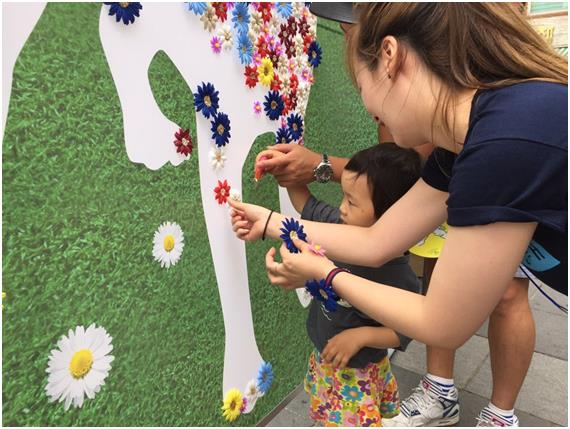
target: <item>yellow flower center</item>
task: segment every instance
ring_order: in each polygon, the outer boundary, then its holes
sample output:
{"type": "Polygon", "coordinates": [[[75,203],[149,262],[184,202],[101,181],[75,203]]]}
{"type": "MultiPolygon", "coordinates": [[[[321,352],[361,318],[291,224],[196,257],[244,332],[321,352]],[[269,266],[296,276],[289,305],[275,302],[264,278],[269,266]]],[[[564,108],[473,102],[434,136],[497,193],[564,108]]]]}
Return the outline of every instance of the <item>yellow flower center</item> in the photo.
{"type": "Polygon", "coordinates": [[[328,299],[328,295],[327,294],[323,289],[319,289],[319,292],[321,295],[325,300],[328,299]]]}
{"type": "Polygon", "coordinates": [[[175,241],[173,236],[171,235],[167,235],[164,239],[163,246],[164,244],[164,249],[168,252],[172,251],[175,245],[175,241]]]}
{"type": "Polygon", "coordinates": [[[232,411],[236,409],[237,405],[235,400],[232,400],[230,404],[230,410],[232,410],[232,411]]]}
{"type": "Polygon", "coordinates": [[[185,138],[182,139],[182,143],[184,146],[188,146],[189,142],[189,140],[185,138]]]}
{"type": "Polygon", "coordinates": [[[297,131],[298,129],[298,127],[296,123],[293,123],[292,127],[294,131],[297,131]]]}
{"type": "Polygon", "coordinates": [[[211,107],[212,106],[212,102],[210,97],[211,96],[207,95],[205,96],[204,97],[204,103],[207,107],[211,107]]]}
{"type": "Polygon", "coordinates": [[[315,250],[318,251],[320,250],[322,246],[317,244],[315,245],[314,246],[315,250]]]}
{"type": "Polygon", "coordinates": [[[216,48],[220,48],[220,43],[218,42],[216,42],[215,45],[216,48]]]}
{"type": "Polygon", "coordinates": [[[317,55],[316,51],[313,51],[312,53],[312,57],[314,60],[317,56],[317,55]]]}
{"type": "Polygon", "coordinates": [[[277,108],[277,103],[276,101],[272,101],[271,104],[271,109],[273,110],[277,108]]]}
{"type": "Polygon", "coordinates": [[[223,134],[225,130],[224,126],[221,124],[219,124],[217,128],[217,131],[220,136],[223,135],[223,134]]]}
{"type": "Polygon", "coordinates": [[[223,187],[221,190],[220,188],[220,194],[221,196],[225,196],[226,195],[226,191],[223,187]]]}
{"type": "Polygon", "coordinates": [[[84,377],[90,370],[92,366],[93,362],[93,355],[91,351],[87,349],[82,349],[74,354],[72,358],[70,363],[69,368],[71,374],[75,379],[79,379],[84,377]]]}
{"type": "Polygon", "coordinates": [[[120,2],[119,5],[123,8],[127,8],[129,6],[129,2],[120,2]]]}
{"type": "Polygon", "coordinates": [[[351,390],[349,394],[351,396],[354,398],[355,398],[359,395],[358,394],[356,391],[352,390],[351,390]]]}
{"type": "Polygon", "coordinates": [[[291,231],[290,233],[290,237],[291,239],[295,239],[299,237],[298,236],[296,232],[297,231],[291,231]]]}

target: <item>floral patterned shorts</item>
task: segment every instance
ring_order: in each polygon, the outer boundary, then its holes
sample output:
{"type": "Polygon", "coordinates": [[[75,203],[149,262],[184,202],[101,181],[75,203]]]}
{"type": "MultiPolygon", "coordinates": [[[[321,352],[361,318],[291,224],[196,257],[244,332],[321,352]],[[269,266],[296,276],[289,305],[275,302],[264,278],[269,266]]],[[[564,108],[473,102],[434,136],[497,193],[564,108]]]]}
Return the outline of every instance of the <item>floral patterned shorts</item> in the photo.
{"type": "Polygon", "coordinates": [[[383,358],[380,362],[368,364],[365,368],[354,368],[334,369],[332,365],[324,363],[321,359],[319,353],[315,350],[311,354],[304,384],[305,389],[310,396],[310,403],[309,414],[312,419],[323,426],[381,426],[381,418],[392,418],[399,413],[400,400],[396,380],[392,372],[388,357],[383,358]]]}

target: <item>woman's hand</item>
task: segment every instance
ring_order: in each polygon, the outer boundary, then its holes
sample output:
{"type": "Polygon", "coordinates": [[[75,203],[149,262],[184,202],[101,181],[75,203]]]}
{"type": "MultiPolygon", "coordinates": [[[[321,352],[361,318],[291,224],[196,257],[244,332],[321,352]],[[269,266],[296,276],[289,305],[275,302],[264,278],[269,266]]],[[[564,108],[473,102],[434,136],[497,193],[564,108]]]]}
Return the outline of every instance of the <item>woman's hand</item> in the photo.
{"type": "Polygon", "coordinates": [[[256,158],[256,168],[260,168],[264,173],[268,173],[273,175],[282,187],[305,185],[311,183],[314,179],[314,168],[320,163],[321,159],[320,155],[302,146],[295,144],[277,144],[266,150],[259,153],[256,158]],[[265,157],[265,159],[260,158],[265,157]]]}
{"type": "Polygon", "coordinates": [[[300,251],[300,253],[290,253],[284,243],[281,247],[280,252],[282,263],[275,261],[276,249],[272,248],[266,253],[266,268],[269,280],[273,284],[288,290],[304,287],[306,281],[313,279],[319,280],[326,277],[327,275],[335,266],[329,259],[324,256],[317,255],[310,251],[307,243],[297,239],[293,239],[293,243],[300,251]]]}
{"type": "Polygon", "coordinates": [[[259,240],[262,236],[264,227],[270,212],[268,209],[255,205],[238,202],[228,198],[228,202],[232,209],[231,214],[232,228],[238,238],[245,241],[254,241],[259,240]]]}
{"type": "Polygon", "coordinates": [[[359,328],[345,330],[331,338],[321,353],[321,358],[327,363],[331,364],[336,368],[341,369],[345,368],[349,361],[363,346],[359,333],[359,328]]]}

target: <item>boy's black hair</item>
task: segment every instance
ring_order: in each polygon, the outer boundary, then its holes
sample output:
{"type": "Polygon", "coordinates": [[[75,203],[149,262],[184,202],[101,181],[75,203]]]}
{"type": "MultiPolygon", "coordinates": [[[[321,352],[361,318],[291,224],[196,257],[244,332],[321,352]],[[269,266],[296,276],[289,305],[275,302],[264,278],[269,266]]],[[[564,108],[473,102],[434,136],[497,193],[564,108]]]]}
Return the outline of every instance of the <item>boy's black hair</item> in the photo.
{"type": "Polygon", "coordinates": [[[356,173],[358,177],[363,174],[367,174],[367,179],[371,194],[376,217],[378,218],[410,189],[420,178],[421,168],[421,162],[419,154],[415,150],[400,148],[394,143],[382,143],[358,152],[350,159],[345,168],[346,170],[356,173]]]}

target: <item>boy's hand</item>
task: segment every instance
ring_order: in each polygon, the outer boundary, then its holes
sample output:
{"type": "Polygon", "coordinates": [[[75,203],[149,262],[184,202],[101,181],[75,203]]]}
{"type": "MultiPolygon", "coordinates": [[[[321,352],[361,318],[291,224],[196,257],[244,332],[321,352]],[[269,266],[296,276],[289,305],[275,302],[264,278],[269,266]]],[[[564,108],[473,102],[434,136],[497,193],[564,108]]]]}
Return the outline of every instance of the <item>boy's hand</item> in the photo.
{"type": "Polygon", "coordinates": [[[358,327],[353,329],[348,329],[338,334],[329,340],[322,352],[321,356],[325,362],[330,364],[339,369],[345,368],[350,359],[363,347],[358,327]]]}
{"type": "Polygon", "coordinates": [[[268,209],[255,205],[238,202],[228,198],[228,204],[232,207],[231,216],[232,227],[237,237],[245,241],[256,241],[262,237],[264,227],[270,212],[268,209]]]}

